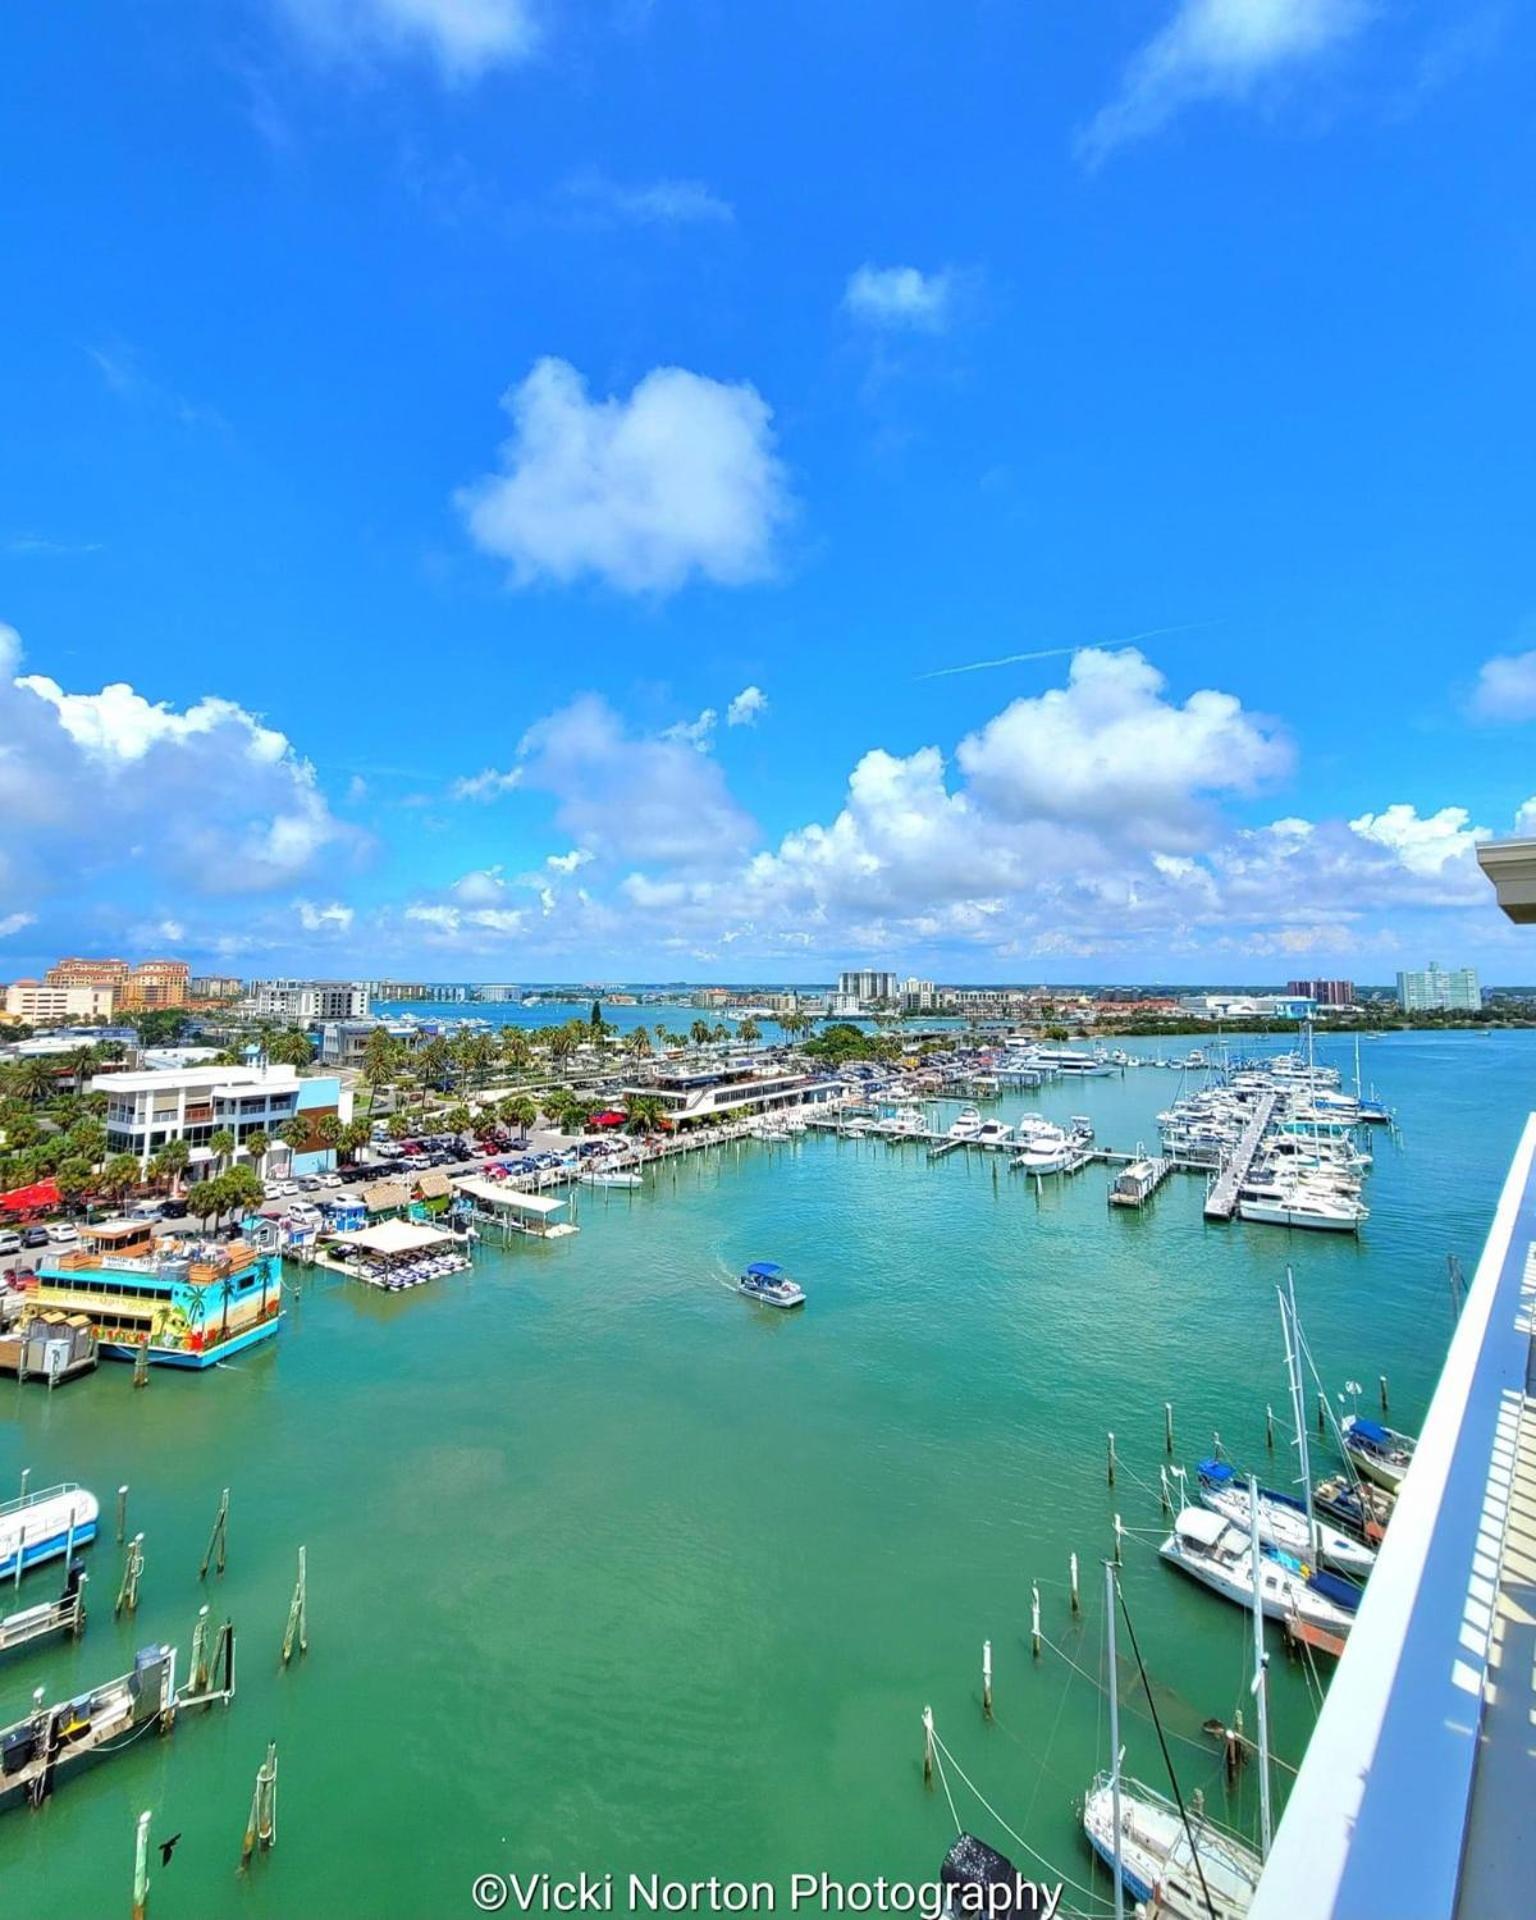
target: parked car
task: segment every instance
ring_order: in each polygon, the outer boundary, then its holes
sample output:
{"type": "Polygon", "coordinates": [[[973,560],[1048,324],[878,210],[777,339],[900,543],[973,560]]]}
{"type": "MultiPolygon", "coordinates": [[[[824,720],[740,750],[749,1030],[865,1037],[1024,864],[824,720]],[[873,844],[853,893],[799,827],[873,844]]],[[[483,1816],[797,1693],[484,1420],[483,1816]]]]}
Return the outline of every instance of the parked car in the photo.
{"type": "Polygon", "coordinates": [[[296,1183],[300,1192],[315,1192],[320,1190],[321,1182],[317,1176],[310,1175],[301,1177],[296,1183]]]}
{"type": "Polygon", "coordinates": [[[164,1219],[181,1219],[187,1217],[189,1209],[185,1199],[169,1198],[161,1203],[160,1216],[164,1219]]]}
{"type": "Polygon", "coordinates": [[[321,1188],[330,1189],[340,1188],[344,1183],[339,1172],[327,1172],[319,1177],[318,1184],[321,1188]]]}
{"type": "Polygon", "coordinates": [[[18,1232],[7,1230],[0,1233],[0,1255],[13,1255],[21,1252],[23,1247],[22,1237],[18,1232]]]}
{"type": "Polygon", "coordinates": [[[23,1230],[21,1236],[21,1244],[24,1249],[35,1249],[49,1245],[49,1233],[47,1227],[40,1225],[30,1225],[23,1230]]]}
{"type": "Polygon", "coordinates": [[[65,1245],[77,1243],[79,1238],[78,1232],[75,1226],[69,1223],[54,1224],[51,1234],[54,1245],[65,1245]]]}

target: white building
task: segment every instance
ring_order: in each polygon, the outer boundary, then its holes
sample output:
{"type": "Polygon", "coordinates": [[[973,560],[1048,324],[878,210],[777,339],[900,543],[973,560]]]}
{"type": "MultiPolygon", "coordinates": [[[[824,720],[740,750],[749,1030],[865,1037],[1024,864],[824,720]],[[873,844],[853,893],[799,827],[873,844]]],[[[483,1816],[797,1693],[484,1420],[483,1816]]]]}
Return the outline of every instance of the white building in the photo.
{"type": "Polygon", "coordinates": [[[1482,997],[1477,972],[1471,968],[1444,970],[1432,961],[1425,969],[1397,973],[1397,997],[1404,1012],[1437,1011],[1481,1011],[1482,997]]]}
{"type": "Polygon", "coordinates": [[[214,1158],[209,1144],[216,1132],[227,1131],[234,1136],[238,1152],[254,1134],[265,1134],[271,1143],[260,1171],[279,1162],[307,1172],[333,1164],[334,1151],[316,1147],[293,1150],[277,1139],[279,1127],[300,1118],[313,1122],[330,1113],[345,1123],[352,1118],[352,1092],[331,1075],[302,1077],[292,1065],[237,1067],[203,1064],[157,1070],[102,1074],[91,1079],[91,1090],[107,1096],[105,1120],[109,1153],[131,1153],[143,1164],[170,1141],[185,1141],[190,1149],[189,1172],[196,1178],[214,1158]]]}
{"type": "Polygon", "coordinates": [[[839,1091],[836,1082],[801,1073],[757,1074],[748,1063],[715,1070],[659,1069],[648,1083],[625,1088],[625,1099],[657,1099],[673,1125],[743,1118],[749,1114],[823,1102],[839,1091]]]}
{"type": "Polygon", "coordinates": [[[910,977],[901,985],[900,1004],[904,1013],[927,1013],[935,1011],[938,1005],[938,995],[935,983],[910,977]]]}
{"type": "Polygon", "coordinates": [[[114,1009],[115,989],[108,985],[54,986],[29,980],[13,983],[5,989],[4,1010],[7,1015],[34,1025],[53,1024],[71,1020],[110,1018],[114,1009]]]}
{"type": "Polygon", "coordinates": [[[303,1021],[348,1020],[368,1017],[370,1005],[370,987],[365,981],[287,980],[253,981],[249,995],[257,1016],[303,1021]]]}
{"type": "Polygon", "coordinates": [[[902,985],[894,973],[869,969],[842,972],[839,977],[838,996],[851,997],[865,1004],[876,1002],[896,1002],[900,995],[902,985]]]}

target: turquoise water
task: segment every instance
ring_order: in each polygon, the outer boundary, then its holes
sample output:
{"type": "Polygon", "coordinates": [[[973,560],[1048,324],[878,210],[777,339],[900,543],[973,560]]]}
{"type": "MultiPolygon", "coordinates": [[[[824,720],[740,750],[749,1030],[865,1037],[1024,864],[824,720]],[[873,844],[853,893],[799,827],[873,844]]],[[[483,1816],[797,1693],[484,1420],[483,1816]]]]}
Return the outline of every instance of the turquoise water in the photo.
{"type": "MultiPolygon", "coordinates": [[[[919,1152],[848,1141],[748,1147],[666,1169],[644,1193],[584,1192],[575,1239],[483,1249],[475,1273],[393,1299],[314,1274],[274,1348],[202,1380],[157,1373],[143,1394],[117,1366],[56,1394],[0,1389],[0,1484],[78,1478],[104,1497],[125,1480],[148,1560],[138,1620],[112,1621],[120,1555],[110,1539],[90,1550],[92,1619],[81,1644],[32,1647],[0,1664],[0,1721],[19,1717],[39,1683],[53,1696],[126,1669],[135,1645],[165,1637],[186,1648],[201,1597],[197,1569],[222,1485],[233,1489],[229,1572],[209,1590],[240,1631],[239,1698],[66,1782],[45,1812],[0,1816],[0,1890],[5,1910],[40,1916],[127,1912],[134,1814],[184,1839],[152,1890],[152,1916],[466,1915],[475,1872],[527,1870],[928,1877],[953,1833],[943,1793],[921,1787],[921,1707],[996,1809],[1043,1857],[1105,1897],[1076,1830],[1073,1801],[1108,1754],[1101,1693],[1053,1652],[1029,1659],[1029,1582],[1041,1580],[1047,1637],[1091,1675],[1102,1669],[1102,1571],[1116,1509],[1134,1530],[1122,1577],[1186,1788],[1221,1800],[1218,1760],[1199,1723],[1247,1703],[1248,1622],[1156,1560],[1164,1399],[1174,1401],[1180,1459],[1192,1466],[1218,1428],[1230,1457],[1264,1464],[1264,1405],[1286,1397],[1273,1287],[1292,1260],[1304,1319],[1330,1388],[1389,1375],[1394,1423],[1417,1425],[1452,1329],[1444,1256],[1474,1261],[1536,1080],[1533,1035],[1396,1035],[1365,1046],[1366,1073],[1401,1113],[1401,1146],[1379,1131],[1364,1239],[1205,1225],[1200,1181],[1176,1175],[1143,1215],[1107,1209],[1103,1168],[1036,1189],[974,1154],[928,1166],[919,1152]],[[280,1844],[245,1881],[234,1874],[254,1774],[269,1736],[280,1745],[280,1844]],[[775,1316],[727,1290],[737,1266],[760,1256],[784,1260],[812,1296],[803,1316],[775,1316]],[[278,1652],[299,1543],[310,1549],[310,1653],[281,1674],[278,1652]],[[980,1715],[980,1644],[995,1646],[996,1720],[980,1715]],[[1065,1579],[1071,1551],[1083,1561],[1084,1615],[1071,1619],[1065,1579]],[[1105,1432],[1114,1427],[1124,1468],[1116,1490],[1104,1485],[1105,1432]]],[[[1150,1143],[1179,1076],[1147,1070],[999,1103],[1091,1114],[1103,1145],[1150,1143]]],[[[1275,1749],[1297,1759],[1313,1714],[1309,1684],[1272,1637],[1275,1749]]],[[[1160,1781],[1151,1725],[1127,1706],[1127,1768],[1160,1781]]],[[[961,1820],[1031,1862],[957,1789],[961,1820]]],[[[1252,1777],[1229,1811],[1252,1823],[1252,1777]]],[[[23,1600],[46,1598],[53,1576],[31,1576],[23,1600]]]]}

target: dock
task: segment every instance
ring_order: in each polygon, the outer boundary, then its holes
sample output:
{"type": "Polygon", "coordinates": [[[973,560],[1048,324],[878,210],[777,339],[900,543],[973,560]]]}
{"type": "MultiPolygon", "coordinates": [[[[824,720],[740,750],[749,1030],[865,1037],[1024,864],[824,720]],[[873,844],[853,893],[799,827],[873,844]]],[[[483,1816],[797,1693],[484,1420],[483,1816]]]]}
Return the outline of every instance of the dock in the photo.
{"type": "Polygon", "coordinates": [[[1175,1170],[1176,1162],[1171,1156],[1141,1156],[1130,1162],[1111,1184],[1108,1193],[1108,1205],[1141,1209],[1150,1200],[1170,1174],[1175,1170]]]}
{"type": "Polygon", "coordinates": [[[1235,1212],[1239,1190],[1247,1178],[1262,1139],[1272,1120],[1281,1095],[1272,1090],[1260,1098],[1231,1155],[1221,1167],[1208,1192],[1204,1211],[1206,1219],[1229,1222],[1235,1212]]]}
{"type": "Polygon", "coordinates": [[[38,1695],[33,1711],[19,1722],[0,1730],[0,1811],[22,1802],[37,1807],[52,1793],[58,1773],[94,1753],[116,1751],[135,1734],[157,1720],[163,1732],[173,1724],[178,1703],[175,1688],[176,1653],[169,1645],[154,1645],[139,1652],[132,1671],[91,1690],[48,1707],[38,1695]]]}
{"type": "Polygon", "coordinates": [[[59,1598],[0,1618],[0,1655],[56,1632],[78,1637],[85,1625],[84,1588],[87,1576],[83,1568],[77,1565],[70,1569],[63,1592],[59,1598]]]}

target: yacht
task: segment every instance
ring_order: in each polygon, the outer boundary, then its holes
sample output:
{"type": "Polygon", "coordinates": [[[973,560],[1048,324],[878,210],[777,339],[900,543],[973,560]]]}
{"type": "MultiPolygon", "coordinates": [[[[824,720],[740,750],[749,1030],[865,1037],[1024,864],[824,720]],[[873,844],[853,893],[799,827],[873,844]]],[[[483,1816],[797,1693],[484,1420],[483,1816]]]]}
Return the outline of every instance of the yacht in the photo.
{"type": "Polygon", "coordinates": [[[785,1273],[782,1267],[772,1262],[753,1262],[739,1276],[737,1287],[740,1293],[763,1304],[782,1309],[792,1309],[804,1306],[806,1297],[803,1288],[785,1273]]]}
{"type": "Polygon", "coordinates": [[[975,1138],[982,1126],[982,1118],[978,1109],[973,1105],[967,1105],[961,1109],[959,1114],[948,1130],[948,1138],[956,1140],[970,1140],[975,1138]]]}
{"type": "MultiPolygon", "coordinates": [[[[1122,1883],[1127,1895],[1163,1920],[1243,1920],[1255,1896],[1263,1864],[1256,1852],[1197,1813],[1187,1821],[1175,1804],[1137,1781],[1122,1778],[1119,1784],[1119,1858],[1122,1883]]],[[[1083,1803],[1083,1830],[1093,1851],[1113,1873],[1116,1855],[1114,1813],[1115,1786],[1109,1773],[1098,1774],[1083,1803]]]]}
{"type": "MultiPolygon", "coordinates": [[[[1244,1609],[1253,1606],[1255,1577],[1249,1533],[1215,1512],[1198,1507],[1181,1510],[1160,1550],[1161,1557],[1244,1609]]],[[[1359,1591],[1338,1576],[1313,1569],[1293,1555],[1261,1546],[1258,1573],[1258,1595],[1265,1616],[1281,1622],[1296,1620],[1342,1641],[1352,1628],[1359,1591]]]]}
{"type": "Polygon", "coordinates": [[[1330,1231],[1358,1232],[1370,1212],[1358,1199],[1329,1190],[1310,1187],[1298,1181],[1282,1186],[1244,1189],[1237,1204],[1237,1215],[1245,1221],[1330,1231]]]}
{"type": "MultiPolygon", "coordinates": [[[[1258,1491],[1258,1528],[1261,1544],[1308,1560],[1315,1554],[1324,1565],[1357,1578],[1367,1577],[1375,1564],[1375,1551],[1359,1540],[1314,1519],[1310,1526],[1303,1503],[1281,1493],[1262,1488],[1258,1491]]],[[[1227,1463],[1208,1458],[1200,1463],[1196,1479],[1201,1503],[1247,1533],[1250,1525],[1250,1496],[1248,1486],[1227,1463]]]]}
{"type": "Polygon", "coordinates": [[[1013,1130],[1010,1124],[994,1119],[986,1119],[972,1136],[973,1143],[981,1147],[1000,1148],[1009,1143],[1013,1130]]]}
{"type": "Polygon", "coordinates": [[[1014,1166],[1025,1173],[1046,1174],[1063,1172],[1072,1162],[1074,1154],[1080,1145],[1060,1129],[1052,1127],[1033,1129],[1028,1139],[1014,1155],[1014,1166]]]}

